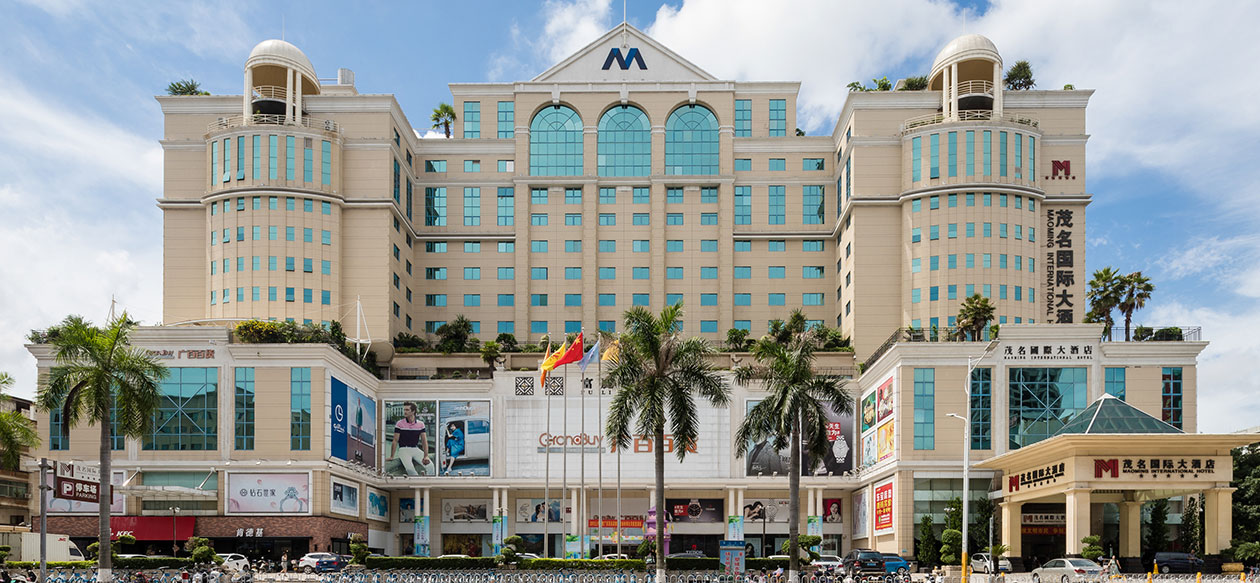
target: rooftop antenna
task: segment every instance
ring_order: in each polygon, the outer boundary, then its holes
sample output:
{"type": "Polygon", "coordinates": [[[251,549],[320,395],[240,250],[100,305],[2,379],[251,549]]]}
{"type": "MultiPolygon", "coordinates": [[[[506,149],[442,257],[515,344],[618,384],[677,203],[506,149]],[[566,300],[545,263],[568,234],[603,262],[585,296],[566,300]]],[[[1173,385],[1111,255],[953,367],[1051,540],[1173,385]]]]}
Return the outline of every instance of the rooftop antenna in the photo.
{"type": "Polygon", "coordinates": [[[107,322],[112,322],[116,317],[116,307],[117,303],[116,298],[112,293],[111,295],[111,302],[107,318],[107,322]]]}
{"type": "Polygon", "coordinates": [[[285,17],[286,16],[282,15],[282,41],[285,40],[285,17]]]}
{"type": "Polygon", "coordinates": [[[967,13],[969,8],[965,7],[962,9],[963,23],[963,33],[966,34],[967,32],[967,13]]]}
{"type": "Polygon", "coordinates": [[[622,0],[623,7],[623,11],[622,34],[622,48],[628,48],[627,33],[626,4],[627,0],[622,0]]]}

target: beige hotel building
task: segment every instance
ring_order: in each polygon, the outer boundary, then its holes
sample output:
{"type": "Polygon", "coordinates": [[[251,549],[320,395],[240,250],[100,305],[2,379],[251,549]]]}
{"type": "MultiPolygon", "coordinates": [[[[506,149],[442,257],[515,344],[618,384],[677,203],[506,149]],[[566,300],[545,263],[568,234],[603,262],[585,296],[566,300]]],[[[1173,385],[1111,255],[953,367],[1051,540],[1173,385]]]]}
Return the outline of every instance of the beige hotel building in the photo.
{"type": "MultiPolygon", "coordinates": [[[[739,456],[731,436],[760,389],[735,385],[731,408],[707,409],[698,450],[667,469],[671,549],[716,553],[719,540],[743,537],[754,556],[773,553],[794,517],[822,536],[825,553],[868,547],[913,557],[919,522],[930,515],[939,534],[950,499],[962,495],[962,447],[971,449],[970,496],[995,501],[1001,539],[1017,560],[1079,552],[1081,532],[1098,533],[1125,557],[1137,557],[1134,505],[1157,497],[1202,495],[1209,512],[1208,555],[1228,544],[1229,520],[1230,438],[1196,435],[1196,357],[1205,346],[1196,328],[1170,329],[1125,343],[1085,323],[1086,109],[1092,90],[1004,90],[1002,57],[989,39],[968,34],[945,45],[932,63],[927,90],[849,93],[830,135],[796,135],[799,82],[720,80],[629,25],[622,25],[529,81],[450,84],[455,115],[449,139],[418,139],[428,120],[414,126],[391,94],[359,94],[349,69],[326,81],[295,45],[264,40],[245,59],[243,95],[158,97],[164,116],[164,325],[140,330],[135,341],[165,358],[172,369],[153,436],[116,442],[116,509],[129,529],[154,533],[137,544],[167,548],[172,524],[252,557],[345,549],[355,532],[384,554],[491,554],[500,536],[521,533],[534,553],[563,554],[565,533],[607,553],[642,541],[652,476],[648,444],[615,453],[600,428],[608,397],[595,368],[558,374],[547,388],[538,385],[537,354],[508,354],[492,379],[477,355],[396,353],[390,341],[402,332],[432,338],[437,327],[463,314],[483,341],[508,332],[524,343],[584,330],[616,333],[627,308],[685,302],[683,333],[721,342],[732,327],[759,336],[794,309],[851,337],[855,352],[821,355],[823,369],[849,378],[858,413],[833,419],[833,452],[803,479],[803,516],[788,517],[783,456],[755,444],[739,456]],[[370,339],[383,371],[378,379],[326,345],[244,344],[230,333],[235,323],[254,318],[325,324],[339,319],[352,335],[370,339]],[[964,297],[983,294],[996,306],[1000,340],[956,341],[948,334],[964,297]],[[1094,475],[1090,460],[1147,456],[1150,443],[1175,466],[1214,462],[1212,472],[1094,475]],[[1004,487],[1030,469],[1037,479],[1014,492],[1004,487]]],[[[41,415],[52,459],[90,461],[97,447],[92,428],[74,428],[63,439],[58,418],[41,415]]],[[[92,504],[55,501],[48,528],[86,538],[95,532],[92,504]]],[[[30,345],[42,371],[54,365],[48,345],[30,345]]],[[[748,357],[722,352],[712,362],[727,369],[748,357]]]]}

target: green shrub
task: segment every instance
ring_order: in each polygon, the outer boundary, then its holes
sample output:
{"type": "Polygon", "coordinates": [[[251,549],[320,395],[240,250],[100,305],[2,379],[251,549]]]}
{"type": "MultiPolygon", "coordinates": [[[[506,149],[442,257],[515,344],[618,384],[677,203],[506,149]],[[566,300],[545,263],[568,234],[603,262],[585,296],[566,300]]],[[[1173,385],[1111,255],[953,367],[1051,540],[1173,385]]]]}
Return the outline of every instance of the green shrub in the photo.
{"type": "Polygon", "coordinates": [[[787,570],[789,567],[789,559],[785,558],[750,558],[745,561],[747,571],[766,569],[764,570],[771,571],[780,568],[787,570]]]}
{"type": "Polygon", "coordinates": [[[1136,341],[1143,341],[1150,340],[1153,335],[1153,330],[1151,327],[1143,326],[1138,326],[1134,329],[1133,338],[1136,341]]]}
{"type": "Polygon", "coordinates": [[[1158,341],[1182,341],[1184,337],[1182,330],[1178,327],[1165,327],[1154,332],[1152,339],[1158,341]]]}
{"type": "Polygon", "coordinates": [[[432,557],[382,557],[368,556],[366,560],[366,567],[370,569],[440,570],[465,569],[487,569],[494,568],[497,562],[495,557],[446,558],[432,557]]]}
{"type": "Polygon", "coordinates": [[[121,569],[148,569],[171,568],[179,568],[190,567],[193,563],[191,559],[182,557],[178,558],[170,557],[136,557],[132,558],[115,558],[113,562],[113,567],[121,569]]]}
{"type": "Polygon", "coordinates": [[[960,557],[962,541],[962,534],[959,530],[951,529],[946,529],[942,534],[941,539],[942,543],[940,549],[940,560],[943,565],[956,565],[960,564],[960,557]]]}
{"type": "Polygon", "coordinates": [[[527,559],[519,562],[519,568],[529,570],[630,570],[641,571],[645,570],[645,561],[640,559],[616,560],[569,559],[538,558],[540,559],[527,559]]]}
{"type": "MultiPolygon", "coordinates": [[[[96,561],[48,561],[46,566],[50,569],[93,569],[97,567],[96,561]]],[[[39,569],[39,561],[15,561],[6,563],[6,566],[10,569],[39,569]]]]}
{"type": "Polygon", "coordinates": [[[350,549],[352,556],[352,562],[357,565],[363,565],[366,557],[370,552],[365,537],[357,533],[351,538],[350,549]]]}
{"type": "Polygon", "coordinates": [[[666,569],[671,570],[695,571],[710,570],[720,570],[722,567],[719,559],[711,557],[666,557],[666,569]]]}
{"type": "Polygon", "coordinates": [[[1080,553],[1082,557],[1092,561],[1096,560],[1104,554],[1104,551],[1100,545],[1101,537],[1094,535],[1081,538],[1081,542],[1085,545],[1080,553]]]}

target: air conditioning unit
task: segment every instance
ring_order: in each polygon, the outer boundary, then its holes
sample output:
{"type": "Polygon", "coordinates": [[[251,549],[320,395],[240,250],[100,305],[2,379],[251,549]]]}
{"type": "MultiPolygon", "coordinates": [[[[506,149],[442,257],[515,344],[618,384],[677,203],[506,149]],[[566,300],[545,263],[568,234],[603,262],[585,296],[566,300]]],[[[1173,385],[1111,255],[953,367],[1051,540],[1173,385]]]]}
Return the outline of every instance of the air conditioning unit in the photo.
{"type": "Polygon", "coordinates": [[[331,120],[326,120],[322,123],[324,123],[324,127],[325,131],[331,132],[335,130],[335,123],[331,120]]]}

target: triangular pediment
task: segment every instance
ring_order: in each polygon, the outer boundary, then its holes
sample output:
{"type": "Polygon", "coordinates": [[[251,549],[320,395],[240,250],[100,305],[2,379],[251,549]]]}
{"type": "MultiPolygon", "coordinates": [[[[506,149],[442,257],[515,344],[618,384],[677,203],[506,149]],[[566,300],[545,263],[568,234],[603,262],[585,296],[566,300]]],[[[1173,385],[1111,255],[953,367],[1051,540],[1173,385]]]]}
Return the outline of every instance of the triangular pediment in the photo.
{"type": "Polygon", "coordinates": [[[534,78],[531,82],[602,82],[651,81],[663,82],[696,81],[716,81],[716,78],[649,37],[637,28],[623,23],[571,56],[534,78]]]}

